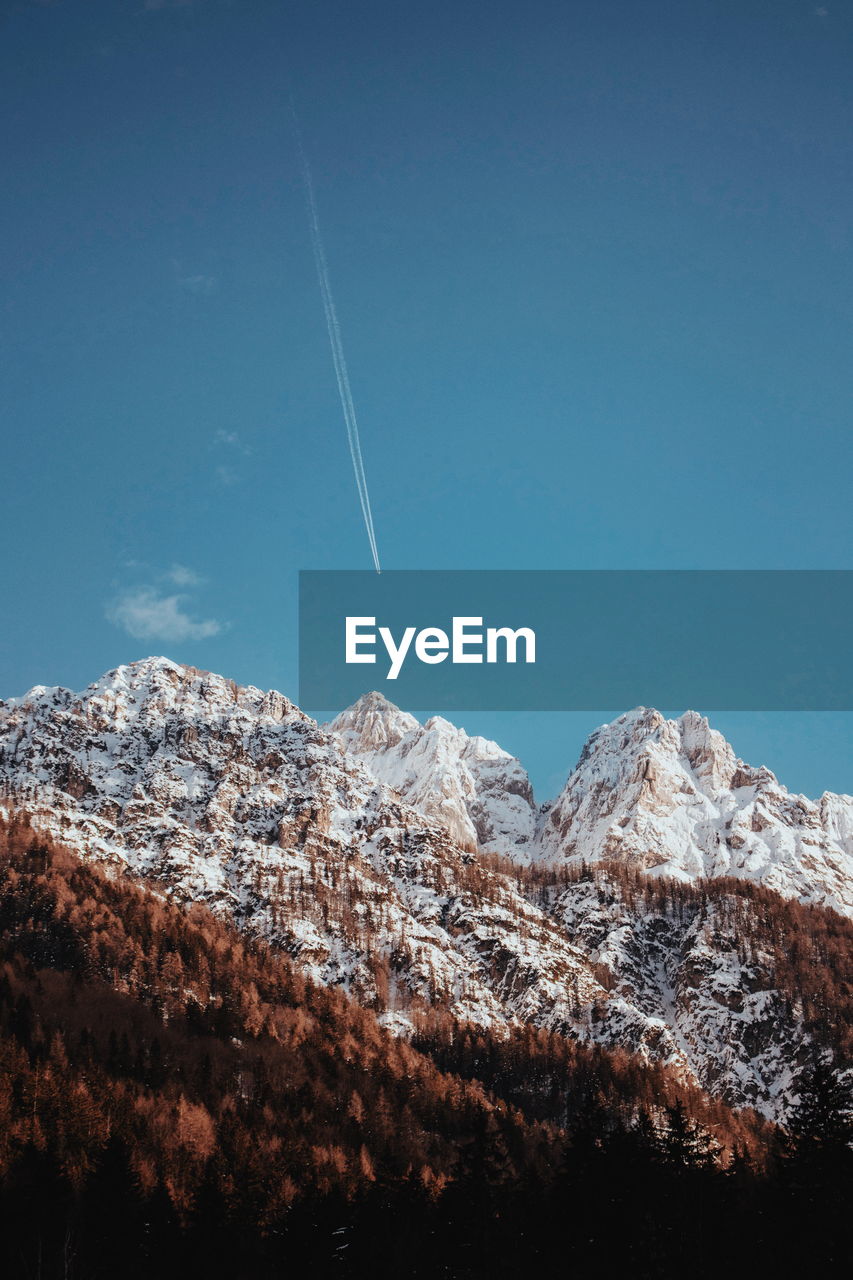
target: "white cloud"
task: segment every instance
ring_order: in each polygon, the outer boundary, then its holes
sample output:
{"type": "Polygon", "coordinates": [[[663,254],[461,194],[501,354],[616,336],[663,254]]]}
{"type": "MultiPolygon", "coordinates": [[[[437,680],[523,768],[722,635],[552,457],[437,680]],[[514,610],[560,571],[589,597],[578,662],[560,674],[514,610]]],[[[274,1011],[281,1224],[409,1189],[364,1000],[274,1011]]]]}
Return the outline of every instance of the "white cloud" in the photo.
{"type": "Polygon", "coordinates": [[[191,587],[201,585],[204,580],[193,570],[176,562],[164,577],[175,586],[182,587],[191,587]]]}
{"type": "MultiPolygon", "coordinates": [[[[121,591],[106,609],[106,618],[137,640],[160,640],[176,642],[207,639],[220,633],[223,625],[215,619],[198,619],[191,614],[188,607],[189,597],[186,592],[170,592],[164,586],[146,584],[121,591]]],[[[161,580],[172,585],[186,588],[200,585],[201,579],[190,569],[176,563],[161,580]]]]}

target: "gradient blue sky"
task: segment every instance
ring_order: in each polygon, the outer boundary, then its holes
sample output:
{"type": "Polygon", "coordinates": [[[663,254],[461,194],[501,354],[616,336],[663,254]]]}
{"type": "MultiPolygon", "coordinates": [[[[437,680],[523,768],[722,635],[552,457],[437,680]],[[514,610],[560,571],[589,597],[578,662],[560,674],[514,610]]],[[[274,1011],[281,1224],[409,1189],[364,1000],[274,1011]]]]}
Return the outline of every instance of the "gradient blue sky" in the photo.
{"type": "MultiPolygon", "coordinates": [[[[42,682],[81,687],[109,667],[155,651],[253,683],[295,692],[295,576],[298,568],[369,566],[320,308],[286,103],[293,82],[308,147],[359,416],[380,551],[387,567],[851,567],[851,171],[853,15],[849,4],[792,0],[386,3],[134,0],[7,1],[0,12],[0,107],[3,117],[0,350],[4,407],[2,535],[5,544],[0,697],[42,682]]],[[[743,756],[771,766],[794,789],[853,791],[853,716],[712,715],[743,756]]],[[[466,727],[495,736],[528,763],[543,798],[558,787],[598,716],[465,716],[466,727]]]]}

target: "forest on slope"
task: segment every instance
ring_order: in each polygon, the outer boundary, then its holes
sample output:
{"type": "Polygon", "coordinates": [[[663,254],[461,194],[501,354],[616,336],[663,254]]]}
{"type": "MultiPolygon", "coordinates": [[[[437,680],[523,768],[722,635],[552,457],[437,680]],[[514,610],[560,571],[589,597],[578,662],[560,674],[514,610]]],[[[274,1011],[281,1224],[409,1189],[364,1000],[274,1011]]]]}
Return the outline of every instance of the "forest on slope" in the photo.
{"type": "Polygon", "coordinates": [[[782,1275],[809,1238],[808,1258],[837,1262],[845,1245],[838,1233],[850,1170],[845,1104],[837,1074],[817,1063],[786,1133],[683,1084],[666,1068],[528,1027],[500,1036],[460,1026],[446,1015],[424,1012],[412,1044],[393,1036],[343,992],[309,983],[290,958],[263,942],[250,940],[200,907],[183,910],[126,876],[118,877],[37,835],[22,815],[0,829],[0,1255],[7,1276],[79,1277],[190,1274],[272,1276],[306,1258],[319,1275],[513,1275],[536,1259],[630,1266],[638,1275],[670,1275],[681,1265],[707,1276],[736,1256],[776,1257],[782,1275]],[[796,1218],[806,1235],[791,1242],[789,1223],[796,1218]]]}
{"type": "MultiPolygon", "coordinates": [[[[509,866],[507,859],[483,859],[512,875],[529,898],[548,912],[559,913],[564,894],[584,882],[594,887],[599,906],[624,905],[634,920],[645,917],[657,923],[678,921],[682,935],[696,922],[713,915],[718,940],[726,944],[733,939],[740,964],[761,963],[768,981],[786,1002],[788,1018],[795,1011],[811,1041],[825,1050],[840,1067],[853,1065],[853,921],[831,908],[800,902],[752,881],[723,875],[690,883],[670,877],[651,876],[621,861],[526,867],[509,866]]],[[[597,975],[610,985],[607,973],[597,975]]]]}

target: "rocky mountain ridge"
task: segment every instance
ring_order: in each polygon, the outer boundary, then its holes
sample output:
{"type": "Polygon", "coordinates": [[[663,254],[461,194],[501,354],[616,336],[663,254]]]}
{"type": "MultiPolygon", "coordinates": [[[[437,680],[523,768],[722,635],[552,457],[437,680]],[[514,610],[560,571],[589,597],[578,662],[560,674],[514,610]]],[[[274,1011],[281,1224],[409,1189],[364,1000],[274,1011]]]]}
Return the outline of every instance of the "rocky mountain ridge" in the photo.
{"type": "Polygon", "coordinates": [[[593,733],[559,797],[547,808],[532,855],[545,861],[619,859],[652,874],[692,881],[707,877],[732,876],[762,884],[787,897],[829,906],[846,915],[853,915],[853,797],[826,793],[817,801],[789,793],[768,768],[753,768],[739,759],[724,738],[691,710],[677,720],[667,720],[659,712],[641,707],[593,733]]]}
{"type": "Polygon", "coordinates": [[[598,988],[587,962],[507,878],[479,868],[445,829],[406,804],[287,699],[158,658],[112,671],[78,696],[62,689],[38,689],[0,705],[0,777],[10,801],[27,809],[36,824],[70,847],[158,882],[179,902],[202,901],[290,950],[316,980],[349,986],[363,1001],[381,1003],[389,1021],[406,1023],[414,1004],[443,1001],[463,1019],[489,1024],[506,1018],[569,1019],[568,989],[592,1000],[598,988]]]}
{"type": "Polygon", "coordinates": [[[112,671],[80,694],[42,687],[0,705],[0,778],[7,807],[24,807],[39,827],[84,855],[142,876],[181,904],[199,901],[287,949],[314,979],[345,987],[403,1034],[432,1008],[492,1029],[528,1022],[663,1060],[728,1101],[777,1114],[809,1037],[804,1010],[783,991],[777,961],[765,945],[743,946],[751,917],[725,879],[712,901],[620,890],[619,873],[674,877],[688,887],[718,866],[689,834],[746,814],[769,813],[781,834],[773,843],[757,822],[748,827],[773,864],[767,867],[721,855],[716,874],[758,881],[792,897],[843,902],[849,800],[838,796],[805,810],[765,771],[747,771],[698,717],[670,723],[652,712],[634,712],[595,734],[561,795],[536,825],[532,794],[521,766],[497,746],[436,719],[425,726],[371,694],[323,730],[286,699],[157,658],[112,671]],[[667,862],[649,858],[652,842],[675,831],[667,862]]]}
{"type": "Polygon", "coordinates": [[[416,809],[439,820],[458,839],[527,864],[597,863],[616,859],[653,875],[669,876],[688,882],[729,875],[765,885],[788,897],[829,907],[853,917],[853,797],[826,792],[816,801],[789,793],[768,768],[746,765],[707,720],[691,710],[671,721],[653,709],[637,708],[593,732],[558,798],[537,810],[529,780],[520,763],[494,743],[469,735],[437,716],[423,725],[373,692],[342,713],[328,727],[371,773],[397,790],[416,809]]]}
{"type": "Polygon", "coordinates": [[[348,753],[358,759],[374,777],[392,787],[414,808],[441,823],[458,843],[488,852],[509,853],[523,861],[535,835],[537,812],[529,779],[521,764],[491,740],[470,735],[441,717],[432,717],[424,725],[374,692],[366,695],[325,727],[339,738],[348,753]]]}

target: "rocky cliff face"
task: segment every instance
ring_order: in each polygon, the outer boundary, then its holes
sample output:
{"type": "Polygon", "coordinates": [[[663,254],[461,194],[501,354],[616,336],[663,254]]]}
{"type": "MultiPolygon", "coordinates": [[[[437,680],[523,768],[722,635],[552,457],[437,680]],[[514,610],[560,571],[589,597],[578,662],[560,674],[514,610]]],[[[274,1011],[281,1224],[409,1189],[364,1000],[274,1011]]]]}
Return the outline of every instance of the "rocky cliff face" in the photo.
{"type": "Polygon", "coordinates": [[[560,796],[547,811],[535,844],[535,857],[549,862],[617,859],[650,873],[692,881],[705,877],[733,876],[758,882],[786,896],[829,906],[853,916],[853,797],[826,793],[817,802],[789,793],[767,768],[752,768],[738,759],[725,739],[694,711],[670,721],[654,710],[640,709],[623,716],[593,734],[560,796]]]}
{"type": "Polygon", "coordinates": [[[801,1008],[793,1012],[791,991],[780,979],[779,957],[760,925],[765,906],[730,890],[728,880],[710,892],[652,896],[643,888],[632,887],[610,868],[593,870],[553,895],[551,913],[583,953],[596,962],[595,972],[609,994],[591,1009],[588,1035],[602,1044],[632,1046],[651,1057],[689,1065],[692,1075],[710,1092],[772,1115],[783,1112],[788,1092],[809,1055],[801,1008]]]}
{"type": "Polygon", "coordinates": [[[202,901],[285,946],[321,982],[346,984],[363,1000],[385,1006],[387,1020],[405,1025],[419,1003],[445,1005],[462,1018],[488,1025],[512,1018],[568,1021],[573,1002],[593,999],[599,988],[583,955],[507,878],[479,867],[447,830],[413,809],[287,699],[158,658],[116,669],[78,696],[62,689],[36,688],[24,697],[0,705],[0,773],[9,801],[25,807],[41,827],[73,848],[155,880],[180,902],[202,901]]]}
{"type": "Polygon", "coordinates": [[[492,741],[469,734],[440,717],[433,717],[423,725],[388,702],[380,693],[369,693],[326,726],[338,736],[348,753],[364,764],[373,776],[389,785],[416,809],[441,823],[455,840],[466,846],[524,859],[534,837],[536,814],[529,778],[520,763],[492,741]]]}
{"type": "Polygon", "coordinates": [[[787,794],[766,770],[748,770],[698,716],[670,723],[653,712],[633,713],[594,734],[566,788],[536,832],[532,796],[522,767],[498,747],[437,719],[424,726],[373,694],[362,699],[325,731],[285,698],[156,658],[112,671],[82,693],[40,688],[0,705],[0,779],[6,804],[26,808],[40,827],[88,856],[140,875],[181,903],[203,902],[285,947],[315,979],[345,986],[402,1033],[430,1006],[483,1027],[529,1022],[663,1059],[736,1105],[753,1104],[772,1115],[784,1099],[790,1070],[807,1041],[803,1010],[781,990],[777,961],[760,947],[744,950],[751,908],[717,895],[712,902],[656,900],[641,888],[626,892],[613,867],[689,881],[708,875],[745,875],[791,896],[848,904],[852,801],[828,796],[816,805],[787,794]]]}
{"type": "Polygon", "coordinates": [[[853,797],[825,793],[817,802],[788,792],[767,768],[755,768],[738,759],[727,741],[694,711],[670,721],[653,709],[638,708],[593,733],[558,799],[538,813],[524,768],[495,743],[471,736],[437,716],[423,725],[376,693],[367,695],[328,725],[351,755],[422,813],[437,820],[461,843],[535,864],[594,863],[616,859],[650,874],[695,882],[707,877],[735,876],[768,886],[784,896],[831,907],[853,916],[853,797]]]}

